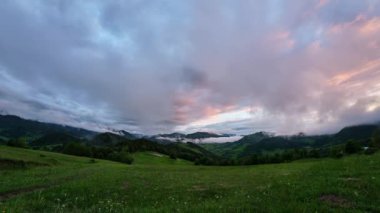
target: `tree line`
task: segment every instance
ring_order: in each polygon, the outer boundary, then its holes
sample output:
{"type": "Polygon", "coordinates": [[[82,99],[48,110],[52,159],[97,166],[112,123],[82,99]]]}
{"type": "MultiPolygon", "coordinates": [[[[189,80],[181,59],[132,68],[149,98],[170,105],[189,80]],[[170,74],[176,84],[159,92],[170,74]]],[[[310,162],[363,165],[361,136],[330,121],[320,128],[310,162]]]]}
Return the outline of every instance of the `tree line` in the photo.
{"type": "MultiPolygon", "coordinates": [[[[168,155],[170,158],[175,159],[179,158],[191,161],[196,165],[216,165],[220,166],[241,165],[249,165],[283,163],[302,159],[315,158],[323,158],[327,157],[338,158],[357,153],[368,154],[372,154],[376,152],[380,149],[380,130],[376,129],[370,139],[362,140],[349,140],[345,143],[328,147],[314,148],[299,148],[283,150],[273,153],[258,153],[243,158],[233,159],[223,158],[204,150],[195,144],[189,143],[186,145],[190,148],[183,148],[177,143],[165,144],[161,144],[147,140],[142,139],[138,140],[126,140],[111,146],[94,146],[82,141],[73,141],[65,144],[50,147],[44,146],[39,148],[71,155],[82,156],[93,158],[103,159],[125,163],[132,164],[134,160],[131,153],[143,151],[153,151],[168,155]]],[[[8,146],[28,148],[27,138],[23,137],[22,138],[12,139],[7,142],[8,146]]]]}

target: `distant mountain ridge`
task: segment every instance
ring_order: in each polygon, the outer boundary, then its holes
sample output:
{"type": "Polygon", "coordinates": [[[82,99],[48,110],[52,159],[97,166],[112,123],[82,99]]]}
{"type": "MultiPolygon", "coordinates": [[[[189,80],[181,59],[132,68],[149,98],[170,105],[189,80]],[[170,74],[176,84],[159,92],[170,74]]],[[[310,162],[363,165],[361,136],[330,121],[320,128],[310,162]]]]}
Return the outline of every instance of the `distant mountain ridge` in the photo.
{"type": "MultiPolygon", "coordinates": [[[[65,133],[78,138],[87,138],[87,139],[95,137],[100,132],[97,132],[81,128],[74,127],[51,123],[42,122],[33,120],[25,119],[18,116],[12,115],[0,115],[0,138],[4,140],[13,138],[22,137],[38,138],[48,134],[59,133],[65,133]]],[[[212,138],[229,137],[234,135],[232,134],[219,134],[207,132],[196,132],[189,134],[175,133],[165,134],[161,134],[150,137],[131,133],[125,130],[121,130],[109,129],[110,132],[131,140],[142,138],[158,139],[159,138],[178,139],[179,142],[185,139],[197,140],[200,139],[212,138]]]]}
{"type": "Polygon", "coordinates": [[[122,130],[100,133],[78,128],[67,126],[24,119],[17,116],[9,115],[0,115],[0,144],[5,144],[16,141],[24,141],[28,147],[66,153],[69,147],[76,147],[71,151],[77,151],[76,155],[85,156],[90,156],[103,159],[107,156],[110,158],[116,153],[120,153],[124,149],[130,152],[139,152],[152,151],[167,155],[174,159],[179,158],[195,162],[196,161],[204,164],[212,162],[220,162],[221,158],[213,153],[193,143],[178,143],[174,142],[166,144],[161,144],[147,138],[135,135],[126,131],[122,130]]]}
{"type": "Polygon", "coordinates": [[[191,139],[201,139],[210,138],[214,138],[225,137],[223,136],[215,133],[205,132],[197,132],[189,134],[188,135],[187,133],[186,138],[191,139]]]}
{"type": "Polygon", "coordinates": [[[46,123],[25,119],[12,115],[0,115],[0,144],[4,144],[11,139],[26,138],[29,145],[33,147],[56,146],[64,146],[72,142],[77,142],[98,147],[115,147],[121,144],[128,145],[129,149],[160,151],[175,155],[177,151],[182,157],[187,158],[198,159],[205,155],[205,159],[215,159],[219,156],[230,159],[243,158],[254,154],[267,153],[273,153],[290,149],[311,148],[320,148],[329,147],[345,143],[350,140],[358,141],[362,144],[368,144],[374,131],[379,130],[380,126],[378,123],[352,126],[346,127],[335,134],[327,135],[320,135],[308,136],[303,134],[290,136],[277,136],[264,132],[259,132],[246,136],[235,142],[221,143],[197,144],[205,139],[229,137],[232,136],[205,132],[197,132],[189,134],[176,133],[156,135],[151,137],[148,136],[142,137],[120,129],[116,132],[110,132],[100,133],[80,128],[73,127],[50,123],[46,123]]]}
{"type": "Polygon", "coordinates": [[[219,134],[208,132],[196,132],[188,134],[179,133],[175,132],[176,133],[165,134],[161,134],[152,136],[151,138],[160,141],[166,141],[168,142],[173,141],[177,141],[196,140],[200,140],[204,139],[213,138],[230,137],[235,136],[234,134],[219,134]]]}
{"type": "Polygon", "coordinates": [[[71,135],[64,133],[57,132],[55,133],[50,133],[39,138],[30,142],[29,145],[33,147],[49,146],[54,145],[65,145],[71,142],[76,141],[80,141],[81,139],[71,135]]]}
{"type": "Polygon", "coordinates": [[[281,150],[304,148],[321,148],[345,143],[350,140],[357,140],[367,144],[375,130],[379,129],[379,124],[364,124],[362,125],[358,125],[346,127],[341,130],[336,134],[328,135],[307,136],[305,135],[283,136],[276,136],[261,132],[260,132],[245,136],[241,139],[235,142],[206,144],[201,144],[201,146],[210,151],[224,157],[233,158],[245,157],[254,154],[273,152],[281,150]]]}
{"type": "Polygon", "coordinates": [[[186,134],[179,133],[175,132],[176,133],[165,134],[161,134],[153,136],[154,137],[170,138],[185,138],[186,136],[186,134]]]}
{"type": "Polygon", "coordinates": [[[133,140],[136,139],[141,138],[141,136],[136,134],[134,134],[124,130],[120,130],[110,129],[112,132],[112,133],[120,135],[124,137],[125,138],[133,140]]]}
{"type": "Polygon", "coordinates": [[[76,137],[83,138],[88,138],[92,137],[97,134],[97,132],[92,131],[81,128],[79,128],[57,124],[41,122],[32,120],[24,119],[20,117],[13,115],[0,115],[0,135],[1,137],[10,139],[11,138],[23,137],[38,138],[48,134],[59,132],[66,133],[76,137]]]}

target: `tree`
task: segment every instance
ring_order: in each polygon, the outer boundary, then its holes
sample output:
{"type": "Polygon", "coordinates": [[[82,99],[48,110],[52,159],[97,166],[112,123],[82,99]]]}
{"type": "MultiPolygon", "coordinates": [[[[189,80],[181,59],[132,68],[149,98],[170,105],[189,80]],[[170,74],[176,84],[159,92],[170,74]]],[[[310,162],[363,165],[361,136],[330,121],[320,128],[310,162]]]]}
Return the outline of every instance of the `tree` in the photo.
{"type": "Polygon", "coordinates": [[[71,155],[82,156],[92,156],[91,150],[90,147],[88,147],[80,143],[76,142],[71,142],[67,144],[66,144],[63,149],[63,153],[71,155]]]}
{"type": "Polygon", "coordinates": [[[315,149],[313,149],[309,151],[309,156],[312,158],[320,158],[321,157],[320,154],[319,150],[315,149]]]}
{"type": "Polygon", "coordinates": [[[120,152],[114,152],[109,155],[109,159],[115,161],[124,163],[128,164],[132,164],[134,160],[130,153],[125,150],[121,150],[120,152]]]}
{"type": "Polygon", "coordinates": [[[350,140],[346,143],[345,148],[345,152],[348,154],[352,154],[357,153],[362,150],[362,149],[359,143],[353,140],[350,140]]]}
{"type": "Polygon", "coordinates": [[[176,160],[177,158],[177,157],[176,153],[172,152],[174,153],[170,153],[169,156],[171,159],[176,160]]]}
{"type": "Polygon", "coordinates": [[[344,154],[343,148],[341,147],[334,147],[330,149],[329,155],[334,158],[342,158],[344,154]]]}
{"type": "Polygon", "coordinates": [[[258,154],[254,154],[249,157],[245,159],[244,158],[242,164],[247,165],[252,165],[259,164],[259,156],[258,154]]]}
{"type": "Polygon", "coordinates": [[[7,145],[10,146],[23,148],[27,148],[28,146],[26,138],[18,138],[16,139],[12,139],[8,141],[7,145]]]}
{"type": "Polygon", "coordinates": [[[301,132],[299,132],[296,137],[305,137],[307,135],[305,133],[301,132]]]}
{"type": "Polygon", "coordinates": [[[295,153],[294,155],[294,150],[286,150],[282,155],[282,157],[285,162],[289,162],[294,160],[295,153]]]}
{"type": "Polygon", "coordinates": [[[375,130],[373,134],[370,142],[369,147],[379,149],[380,147],[380,130],[379,128],[375,130]]]}

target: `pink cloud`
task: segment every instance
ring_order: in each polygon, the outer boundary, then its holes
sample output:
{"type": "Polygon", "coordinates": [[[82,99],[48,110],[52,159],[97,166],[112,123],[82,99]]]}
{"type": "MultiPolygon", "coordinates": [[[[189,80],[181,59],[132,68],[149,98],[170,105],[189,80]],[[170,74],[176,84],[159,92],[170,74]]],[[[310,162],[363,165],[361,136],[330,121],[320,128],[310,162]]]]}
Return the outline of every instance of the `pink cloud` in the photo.
{"type": "Polygon", "coordinates": [[[372,35],[380,32],[380,18],[378,17],[377,17],[365,21],[362,25],[359,30],[360,33],[364,35],[372,35]]]}
{"type": "Polygon", "coordinates": [[[269,36],[268,45],[270,47],[274,48],[277,52],[281,52],[286,51],[291,49],[295,46],[296,42],[296,40],[292,38],[290,32],[288,31],[283,31],[285,30],[276,32],[269,36]]]}
{"type": "Polygon", "coordinates": [[[329,3],[329,0],[319,0],[316,7],[319,9],[320,8],[324,6],[329,3]]]}

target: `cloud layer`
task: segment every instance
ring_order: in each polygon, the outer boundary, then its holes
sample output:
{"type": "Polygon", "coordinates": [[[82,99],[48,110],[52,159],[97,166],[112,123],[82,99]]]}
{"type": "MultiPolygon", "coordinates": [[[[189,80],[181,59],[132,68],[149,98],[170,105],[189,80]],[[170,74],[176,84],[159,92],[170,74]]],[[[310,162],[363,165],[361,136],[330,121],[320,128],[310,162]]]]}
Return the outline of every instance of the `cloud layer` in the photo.
{"type": "Polygon", "coordinates": [[[146,133],[205,130],[219,132],[246,133],[263,130],[286,134],[302,131],[309,133],[330,132],[347,125],[380,120],[380,1],[372,0],[336,0],[284,1],[280,0],[258,1],[172,1],[168,0],[150,1],[76,1],[66,0],[40,1],[5,0],[0,10],[0,109],[30,118],[96,129],[114,128],[146,133]]]}

